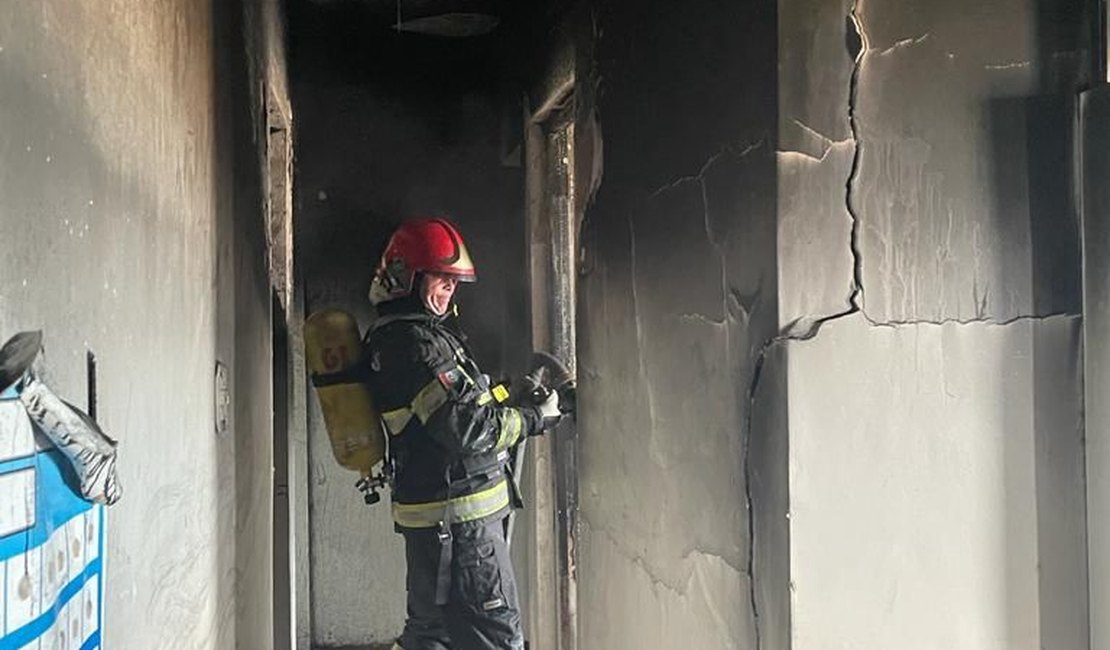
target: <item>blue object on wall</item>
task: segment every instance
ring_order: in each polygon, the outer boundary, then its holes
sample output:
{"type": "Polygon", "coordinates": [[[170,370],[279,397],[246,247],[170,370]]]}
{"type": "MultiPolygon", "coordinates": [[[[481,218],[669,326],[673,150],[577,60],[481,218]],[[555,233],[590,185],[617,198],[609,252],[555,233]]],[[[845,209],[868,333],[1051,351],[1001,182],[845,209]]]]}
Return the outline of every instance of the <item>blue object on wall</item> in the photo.
{"type": "Polygon", "coordinates": [[[102,621],[105,508],[82,499],[72,486],[77,479],[65,457],[40,436],[37,442],[31,424],[14,388],[0,394],[0,595],[0,650],[89,650],[100,648],[102,621]]]}

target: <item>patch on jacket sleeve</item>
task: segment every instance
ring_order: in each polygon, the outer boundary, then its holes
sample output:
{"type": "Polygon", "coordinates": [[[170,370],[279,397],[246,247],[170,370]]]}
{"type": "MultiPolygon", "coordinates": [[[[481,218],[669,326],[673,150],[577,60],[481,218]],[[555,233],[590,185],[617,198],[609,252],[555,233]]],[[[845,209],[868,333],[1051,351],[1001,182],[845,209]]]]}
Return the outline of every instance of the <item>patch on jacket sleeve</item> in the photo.
{"type": "Polygon", "coordinates": [[[504,606],[504,600],[501,598],[497,598],[486,602],[482,604],[482,609],[485,611],[490,611],[504,606]]]}
{"type": "Polygon", "coordinates": [[[453,390],[459,385],[463,378],[463,372],[458,368],[457,367],[438,373],[438,379],[443,386],[449,391],[453,390]]]}

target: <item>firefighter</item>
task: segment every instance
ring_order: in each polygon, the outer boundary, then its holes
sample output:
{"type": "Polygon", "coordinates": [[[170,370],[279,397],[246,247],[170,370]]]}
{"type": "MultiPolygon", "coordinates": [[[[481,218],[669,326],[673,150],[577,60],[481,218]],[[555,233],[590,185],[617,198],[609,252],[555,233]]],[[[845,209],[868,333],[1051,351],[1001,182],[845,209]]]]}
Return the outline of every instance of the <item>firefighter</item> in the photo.
{"type": "Polygon", "coordinates": [[[394,471],[392,510],[396,528],[405,538],[407,569],[407,621],[393,650],[522,650],[524,646],[515,579],[505,537],[504,519],[510,511],[510,484],[506,469],[510,449],[523,435],[537,435],[556,426],[561,416],[556,392],[538,406],[509,407],[499,403],[462,339],[444,324],[454,312],[453,298],[458,283],[476,281],[475,267],[457,229],[443,218],[409,219],[391,237],[371,284],[370,297],[380,315],[364,340],[370,387],[385,424],[394,471]]]}

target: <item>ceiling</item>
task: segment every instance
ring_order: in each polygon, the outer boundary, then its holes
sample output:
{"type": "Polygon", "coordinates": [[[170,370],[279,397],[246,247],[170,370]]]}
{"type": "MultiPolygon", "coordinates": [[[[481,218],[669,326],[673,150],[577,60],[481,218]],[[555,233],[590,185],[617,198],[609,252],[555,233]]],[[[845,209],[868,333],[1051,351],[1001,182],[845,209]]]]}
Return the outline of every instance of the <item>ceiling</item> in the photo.
{"type": "Polygon", "coordinates": [[[487,34],[495,30],[504,14],[504,3],[499,0],[307,0],[313,5],[347,5],[358,6],[372,18],[402,31],[448,37],[463,37],[487,34]]]}

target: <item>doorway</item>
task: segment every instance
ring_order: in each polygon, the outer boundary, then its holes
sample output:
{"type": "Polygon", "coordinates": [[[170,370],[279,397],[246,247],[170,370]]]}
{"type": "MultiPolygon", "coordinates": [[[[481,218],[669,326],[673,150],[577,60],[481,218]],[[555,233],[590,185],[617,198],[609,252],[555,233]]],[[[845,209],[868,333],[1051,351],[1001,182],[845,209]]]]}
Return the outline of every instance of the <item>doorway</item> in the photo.
{"type": "Polygon", "coordinates": [[[295,420],[295,398],[304,386],[303,374],[291,364],[296,356],[291,346],[300,346],[299,338],[290,335],[300,317],[294,310],[292,199],[292,157],[291,118],[271,86],[267,86],[266,105],[266,163],[265,167],[267,252],[271,289],[273,425],[273,493],[272,506],[273,544],[273,637],[275,650],[289,650],[295,646],[296,594],[293,584],[294,574],[292,508],[290,496],[290,431],[305,427],[303,417],[295,420]]]}
{"type": "MultiPolygon", "coordinates": [[[[579,213],[575,180],[575,136],[573,83],[564,84],[539,110],[526,118],[526,199],[529,228],[533,349],[550,351],[576,373],[576,287],[579,213]]],[[[533,646],[573,650],[577,649],[577,622],[578,438],[574,421],[563,421],[555,435],[539,439],[532,450],[530,492],[535,505],[531,519],[532,551],[528,558],[528,578],[531,588],[526,606],[526,616],[533,646]]]]}

